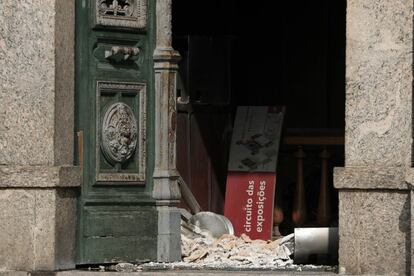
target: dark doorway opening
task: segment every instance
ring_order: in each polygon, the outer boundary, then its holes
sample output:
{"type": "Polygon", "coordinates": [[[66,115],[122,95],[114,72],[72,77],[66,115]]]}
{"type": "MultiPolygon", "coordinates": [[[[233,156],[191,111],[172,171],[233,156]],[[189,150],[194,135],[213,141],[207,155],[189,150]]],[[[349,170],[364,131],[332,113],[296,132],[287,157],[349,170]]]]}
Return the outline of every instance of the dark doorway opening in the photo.
{"type": "Polygon", "coordinates": [[[309,226],[336,226],[338,219],[338,195],[332,184],[333,167],[344,166],[345,83],[345,22],[346,0],[331,1],[327,0],[311,1],[264,1],[218,0],[204,1],[181,0],[173,2],[173,44],[183,57],[180,67],[180,93],[177,140],[178,167],[181,174],[194,193],[203,209],[223,214],[229,145],[236,107],[242,105],[267,105],[286,106],[286,112],[277,171],[276,203],[283,211],[284,219],[280,227],[282,234],[291,232],[297,223],[291,219],[294,207],[301,199],[297,191],[298,177],[303,179],[305,212],[306,219],[302,225],[309,226]],[[328,153],[327,193],[323,195],[322,188],[324,153],[328,153]],[[303,161],[303,176],[297,176],[298,148],[307,154],[303,161]],[[318,219],[321,211],[321,204],[328,208],[328,217],[323,223],[318,219]]]}

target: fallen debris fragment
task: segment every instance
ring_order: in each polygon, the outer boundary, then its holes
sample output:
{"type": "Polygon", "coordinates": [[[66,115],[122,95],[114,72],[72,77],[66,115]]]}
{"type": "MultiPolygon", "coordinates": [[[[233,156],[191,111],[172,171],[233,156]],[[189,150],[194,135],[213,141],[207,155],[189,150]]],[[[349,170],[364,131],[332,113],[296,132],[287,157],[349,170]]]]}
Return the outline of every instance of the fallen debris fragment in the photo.
{"type": "Polygon", "coordinates": [[[142,271],[142,270],[139,265],[130,263],[118,263],[118,264],[110,266],[108,269],[108,271],[126,272],[137,272],[142,271]]]}
{"type": "Polygon", "coordinates": [[[249,265],[255,267],[265,265],[279,267],[293,264],[293,260],[289,257],[293,254],[293,247],[294,241],[292,235],[273,241],[255,240],[251,240],[247,235],[243,234],[239,237],[229,234],[225,234],[215,240],[210,233],[195,226],[188,223],[182,222],[182,253],[184,262],[210,266],[220,265],[226,267],[236,267],[249,265]],[[192,229],[192,231],[187,230],[192,229]]]}

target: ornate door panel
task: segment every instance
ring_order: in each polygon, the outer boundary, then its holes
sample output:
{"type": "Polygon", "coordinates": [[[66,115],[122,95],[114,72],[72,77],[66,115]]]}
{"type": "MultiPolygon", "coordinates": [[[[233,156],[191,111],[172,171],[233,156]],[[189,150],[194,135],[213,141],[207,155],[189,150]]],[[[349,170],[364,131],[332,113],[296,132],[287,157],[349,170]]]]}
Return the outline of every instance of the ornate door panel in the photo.
{"type": "Polygon", "coordinates": [[[154,33],[154,23],[155,3],[151,0],[77,0],[77,35],[76,39],[77,55],[77,130],[79,134],[79,163],[83,165],[83,182],[78,204],[77,263],[102,263],[148,259],[156,259],[157,241],[157,215],[155,203],[151,196],[154,152],[153,138],[154,75],[153,71],[154,33]]]}

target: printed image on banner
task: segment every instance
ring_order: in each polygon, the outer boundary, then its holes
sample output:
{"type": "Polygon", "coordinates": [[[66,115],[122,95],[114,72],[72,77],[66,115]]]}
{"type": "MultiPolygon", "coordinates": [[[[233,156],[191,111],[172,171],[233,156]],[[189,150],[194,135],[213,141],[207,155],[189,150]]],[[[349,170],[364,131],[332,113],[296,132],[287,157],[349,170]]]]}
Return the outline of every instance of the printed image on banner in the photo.
{"type": "Polygon", "coordinates": [[[284,108],[271,106],[238,106],[233,132],[230,153],[228,171],[275,172],[277,164],[277,160],[279,148],[279,144],[284,114],[284,108]]]}

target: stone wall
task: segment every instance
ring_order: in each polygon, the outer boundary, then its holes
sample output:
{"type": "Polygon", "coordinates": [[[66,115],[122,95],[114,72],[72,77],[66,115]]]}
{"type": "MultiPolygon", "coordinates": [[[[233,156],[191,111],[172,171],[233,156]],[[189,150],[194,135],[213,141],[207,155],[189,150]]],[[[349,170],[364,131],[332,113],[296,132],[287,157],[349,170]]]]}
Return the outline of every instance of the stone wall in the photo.
{"type": "Polygon", "coordinates": [[[413,3],[405,0],[390,1],[371,0],[365,1],[349,0],[347,6],[347,43],[346,78],[347,83],[346,102],[346,166],[369,166],[374,164],[378,166],[395,166],[410,165],[411,159],[411,125],[412,72],[413,30],[413,3]]]}
{"type": "Polygon", "coordinates": [[[74,257],[76,188],[80,183],[80,170],[73,166],[74,77],[74,0],[66,1],[49,0],[35,1],[23,0],[21,1],[0,1],[0,222],[0,270],[49,270],[74,267],[74,257]]]}
{"type": "Polygon", "coordinates": [[[411,202],[410,187],[406,180],[412,160],[412,87],[413,45],[413,2],[402,0],[393,1],[383,0],[347,0],[347,49],[346,72],[346,127],[345,168],[336,168],[334,179],[335,185],[339,190],[339,233],[340,237],[339,264],[351,273],[409,274],[411,269],[411,202]]]}

